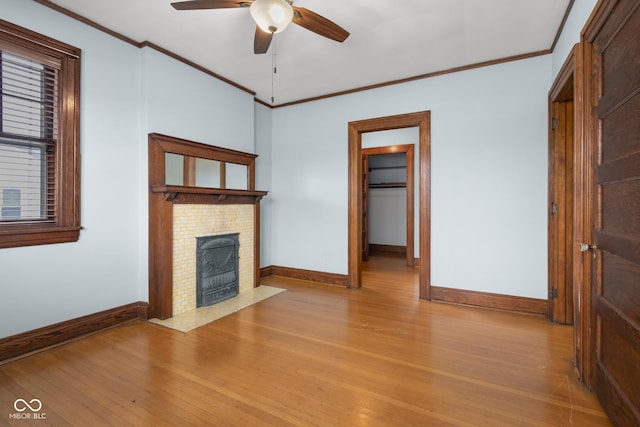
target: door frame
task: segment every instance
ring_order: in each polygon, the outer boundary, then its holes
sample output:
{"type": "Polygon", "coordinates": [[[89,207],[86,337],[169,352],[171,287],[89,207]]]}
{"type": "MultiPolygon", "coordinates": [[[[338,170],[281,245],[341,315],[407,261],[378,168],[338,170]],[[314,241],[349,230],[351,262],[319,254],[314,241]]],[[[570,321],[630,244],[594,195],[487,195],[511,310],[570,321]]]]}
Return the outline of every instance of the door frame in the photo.
{"type": "MultiPolygon", "coordinates": [[[[414,211],[414,144],[401,144],[403,145],[383,146],[362,149],[362,153],[367,156],[400,153],[406,153],[406,261],[408,266],[415,266],[416,264],[414,257],[414,235],[415,225],[414,220],[415,216],[414,211]]],[[[368,252],[365,247],[364,252],[368,252]]],[[[367,215],[367,221],[370,219],[367,215]]]]}
{"type": "Polygon", "coordinates": [[[421,299],[431,300],[430,277],[430,111],[418,112],[349,122],[348,127],[348,273],[347,287],[358,288],[362,286],[362,186],[362,133],[417,127],[419,128],[419,224],[419,294],[421,299]]]}
{"type": "Polygon", "coordinates": [[[598,131],[597,124],[592,111],[597,99],[594,86],[592,47],[586,36],[587,29],[597,24],[603,18],[595,16],[605,13],[600,2],[583,28],[578,48],[574,50],[575,71],[574,80],[574,117],[575,121],[574,132],[574,255],[573,263],[574,298],[574,329],[576,356],[576,367],[579,377],[590,391],[595,383],[595,329],[596,325],[595,310],[593,306],[591,281],[593,260],[589,253],[579,253],[579,242],[592,242],[594,238],[595,210],[596,197],[594,193],[596,172],[595,166],[598,131]]]}
{"type": "Polygon", "coordinates": [[[578,314],[574,306],[573,262],[575,248],[573,232],[574,214],[573,210],[574,160],[574,108],[575,93],[574,89],[575,67],[574,55],[579,46],[575,45],[565,61],[549,93],[549,121],[548,218],[548,318],[552,321],[564,324],[573,324],[578,314]]]}
{"type": "MultiPolygon", "coordinates": [[[[593,164],[595,157],[595,144],[597,133],[593,127],[590,105],[594,98],[591,72],[593,66],[589,54],[589,47],[583,35],[579,44],[575,45],[560,71],[549,93],[549,113],[553,113],[552,106],[554,100],[560,100],[568,95],[562,92],[568,90],[572,79],[573,85],[573,186],[572,240],[566,249],[571,251],[573,295],[574,351],[577,375],[589,390],[593,386],[594,360],[593,349],[595,345],[593,330],[596,325],[592,305],[591,277],[592,273],[592,257],[579,252],[579,242],[593,242],[594,206],[595,199],[592,190],[594,184],[595,170],[593,164]]],[[[552,138],[550,125],[550,139],[552,138]]]]}
{"type": "MultiPolygon", "coordinates": [[[[561,98],[562,91],[567,89],[569,80],[573,78],[573,189],[572,239],[571,243],[573,291],[573,309],[575,364],[578,376],[589,390],[594,385],[594,347],[595,312],[592,306],[592,289],[591,285],[592,267],[592,257],[579,251],[579,242],[593,242],[593,226],[595,218],[595,196],[593,192],[595,177],[594,161],[596,157],[595,146],[597,131],[591,112],[591,106],[595,96],[592,80],[593,63],[590,54],[590,46],[583,33],[580,43],[575,46],[560,71],[549,93],[550,113],[552,100],[561,98]]],[[[595,23],[593,16],[584,28],[595,23]]]]}

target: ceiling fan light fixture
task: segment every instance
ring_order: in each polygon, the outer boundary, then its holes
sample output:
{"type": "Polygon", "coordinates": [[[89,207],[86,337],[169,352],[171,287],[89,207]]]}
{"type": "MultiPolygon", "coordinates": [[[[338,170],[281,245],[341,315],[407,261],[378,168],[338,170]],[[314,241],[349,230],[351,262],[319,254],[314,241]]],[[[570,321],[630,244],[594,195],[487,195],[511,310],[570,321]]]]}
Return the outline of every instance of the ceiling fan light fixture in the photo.
{"type": "Polygon", "coordinates": [[[293,7],[285,0],[255,0],[250,7],[250,14],[256,23],[264,32],[271,33],[278,33],[284,30],[291,21],[293,17],[293,7]]]}

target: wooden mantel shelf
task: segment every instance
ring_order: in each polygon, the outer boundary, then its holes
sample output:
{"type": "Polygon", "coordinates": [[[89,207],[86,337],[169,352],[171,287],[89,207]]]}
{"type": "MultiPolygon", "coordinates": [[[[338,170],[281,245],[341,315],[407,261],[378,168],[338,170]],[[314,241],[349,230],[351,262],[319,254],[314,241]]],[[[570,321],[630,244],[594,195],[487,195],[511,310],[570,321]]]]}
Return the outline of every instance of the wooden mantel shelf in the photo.
{"type": "Polygon", "coordinates": [[[265,191],[228,189],[200,187],[180,186],[172,186],[163,185],[159,186],[150,186],[151,193],[164,194],[166,201],[176,204],[256,204],[269,192],[265,191]]]}

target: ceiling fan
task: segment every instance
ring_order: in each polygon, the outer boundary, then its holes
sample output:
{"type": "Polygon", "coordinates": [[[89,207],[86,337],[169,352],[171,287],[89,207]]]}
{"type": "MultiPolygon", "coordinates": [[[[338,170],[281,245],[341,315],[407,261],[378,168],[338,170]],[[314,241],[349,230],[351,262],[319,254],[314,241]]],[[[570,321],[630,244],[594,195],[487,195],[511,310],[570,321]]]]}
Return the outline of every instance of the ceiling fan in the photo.
{"type": "Polygon", "coordinates": [[[333,40],[342,42],[349,36],[349,32],[328,19],[305,8],[293,6],[293,0],[191,0],[171,3],[176,10],[190,10],[240,8],[249,7],[252,18],[257,24],[254,39],[254,54],[265,54],[269,48],[273,35],[282,31],[292,22],[306,29],[333,40]]]}

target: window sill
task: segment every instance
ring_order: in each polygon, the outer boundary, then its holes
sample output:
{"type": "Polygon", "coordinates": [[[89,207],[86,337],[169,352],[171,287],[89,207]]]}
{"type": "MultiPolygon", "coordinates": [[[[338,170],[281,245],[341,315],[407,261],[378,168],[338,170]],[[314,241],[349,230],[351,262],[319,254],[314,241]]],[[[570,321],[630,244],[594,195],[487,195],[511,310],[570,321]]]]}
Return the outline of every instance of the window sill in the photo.
{"type": "Polygon", "coordinates": [[[74,242],[79,240],[81,227],[63,227],[52,225],[42,226],[44,225],[29,225],[20,227],[8,226],[0,226],[0,248],[7,248],[39,245],[74,242]]]}

